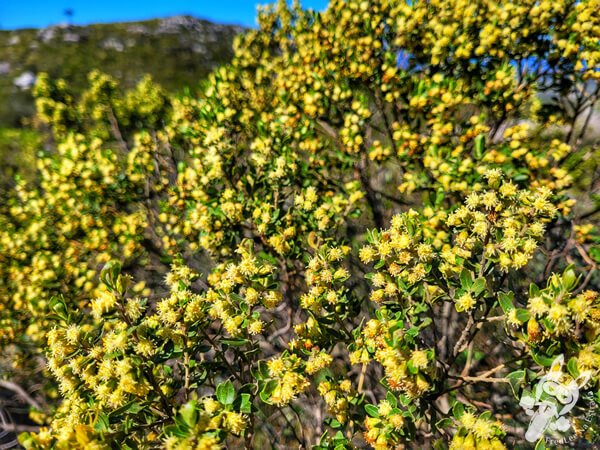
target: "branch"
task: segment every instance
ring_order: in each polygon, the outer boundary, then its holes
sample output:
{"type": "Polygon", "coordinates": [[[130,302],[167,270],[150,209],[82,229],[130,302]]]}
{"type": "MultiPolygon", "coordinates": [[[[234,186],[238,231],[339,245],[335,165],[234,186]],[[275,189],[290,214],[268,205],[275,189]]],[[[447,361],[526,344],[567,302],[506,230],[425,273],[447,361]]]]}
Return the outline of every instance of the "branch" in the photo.
{"type": "Polygon", "coordinates": [[[600,212],[600,206],[599,206],[588,212],[583,214],[577,218],[577,221],[581,220],[586,219],[600,212]]]}
{"type": "Polygon", "coordinates": [[[0,387],[12,391],[33,407],[41,411],[42,409],[41,405],[26,392],[22,387],[17,384],[13,382],[4,380],[0,380],[0,387]]]}
{"type": "Polygon", "coordinates": [[[129,152],[127,144],[124,139],[121,132],[115,115],[112,107],[109,105],[108,112],[108,116],[109,120],[114,136],[125,154],[129,152]]]}
{"type": "Polygon", "coordinates": [[[27,425],[7,423],[0,423],[0,429],[7,432],[21,433],[24,432],[31,432],[36,433],[40,431],[41,427],[33,425],[27,425]]]}
{"type": "Polygon", "coordinates": [[[442,393],[446,393],[458,389],[466,384],[483,383],[510,383],[509,379],[505,377],[493,377],[489,376],[505,368],[505,364],[501,364],[494,368],[480,374],[476,376],[460,376],[448,374],[448,378],[454,379],[458,380],[457,384],[449,388],[442,393]]]}
{"type": "Polygon", "coordinates": [[[475,320],[472,312],[469,316],[468,322],[462,332],[453,349],[453,356],[455,357],[461,352],[462,352],[467,344],[468,338],[472,328],[475,324],[475,320]]]}

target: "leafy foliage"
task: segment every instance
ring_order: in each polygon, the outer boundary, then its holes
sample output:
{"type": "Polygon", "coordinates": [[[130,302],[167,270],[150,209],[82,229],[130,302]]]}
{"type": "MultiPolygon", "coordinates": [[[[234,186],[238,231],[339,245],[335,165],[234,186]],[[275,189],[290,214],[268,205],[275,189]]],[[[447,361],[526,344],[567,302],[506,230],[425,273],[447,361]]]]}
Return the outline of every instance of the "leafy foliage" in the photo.
{"type": "MultiPolygon", "coordinates": [[[[69,84],[42,76],[35,88],[39,118],[51,126],[58,150],[39,160],[40,185],[19,182],[0,221],[0,291],[4,299],[4,350],[46,358],[49,375],[44,380],[48,408],[31,416],[48,427],[19,437],[25,448],[194,448],[292,446],[324,448],[506,448],[522,442],[529,419],[518,405],[523,388],[545,374],[558,354],[569,363],[564,384],[588,371],[583,392],[596,392],[600,368],[597,260],[597,209],[578,212],[593,205],[593,194],[574,182],[574,161],[586,160],[596,149],[586,141],[586,116],[597,102],[600,52],[598,2],[406,2],[335,0],[320,14],[281,2],[260,12],[260,28],[237,37],[232,63],[213,72],[200,96],[169,97],[148,78],[131,91],[122,91],[111,77],[94,71],[81,98],[69,91],[69,84]],[[550,108],[542,97],[556,96],[550,108]]],[[[595,440],[597,423],[574,427],[574,443],[595,440]]],[[[26,363],[16,364],[15,377],[31,373],[26,363]]],[[[598,174],[587,173],[594,191],[598,174]]]]}
{"type": "Polygon", "coordinates": [[[125,87],[132,88],[144,74],[149,73],[166,89],[175,93],[187,85],[193,89],[216,67],[229,61],[232,56],[231,44],[235,35],[242,31],[242,27],[217,24],[187,16],[182,16],[147,21],[80,26],[64,25],[38,29],[0,30],[0,100],[0,125],[13,127],[20,126],[23,118],[30,117],[35,111],[30,89],[16,86],[15,81],[24,74],[36,76],[40,73],[48,73],[53,78],[64,78],[72,89],[79,94],[86,88],[88,70],[96,69],[120,79],[125,87]]]}

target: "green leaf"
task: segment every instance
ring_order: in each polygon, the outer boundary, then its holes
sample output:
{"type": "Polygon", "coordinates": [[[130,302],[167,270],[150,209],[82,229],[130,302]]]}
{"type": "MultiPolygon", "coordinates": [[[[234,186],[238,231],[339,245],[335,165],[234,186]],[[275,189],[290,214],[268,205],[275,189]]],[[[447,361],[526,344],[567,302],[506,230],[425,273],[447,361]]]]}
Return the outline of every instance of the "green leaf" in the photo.
{"type": "Polygon", "coordinates": [[[109,419],[114,418],[121,415],[125,413],[135,414],[145,408],[134,400],[132,400],[124,405],[112,411],[108,415],[109,419]]]}
{"type": "Polygon", "coordinates": [[[52,310],[60,320],[67,321],[69,320],[69,316],[65,300],[62,296],[56,296],[51,298],[50,303],[50,307],[52,310]]]}
{"type": "Polygon", "coordinates": [[[577,378],[578,377],[580,373],[577,366],[577,358],[573,357],[568,361],[567,366],[568,371],[573,378],[577,378]]]}
{"type": "Polygon", "coordinates": [[[504,313],[507,314],[511,311],[514,307],[513,301],[514,295],[512,292],[508,293],[500,292],[498,295],[498,299],[501,307],[504,313]]]}
{"type": "Polygon", "coordinates": [[[532,351],[532,357],[537,364],[543,367],[550,367],[555,358],[554,357],[550,357],[541,353],[532,351]]]}
{"type": "Polygon", "coordinates": [[[326,420],[325,418],[325,423],[330,427],[334,429],[337,429],[342,427],[342,425],[339,421],[334,418],[327,418],[326,420]]]}
{"type": "Polygon", "coordinates": [[[405,222],[407,230],[407,233],[412,237],[414,236],[416,229],[415,230],[415,225],[412,219],[408,216],[406,216],[406,220],[405,222]]]}
{"type": "Polygon", "coordinates": [[[517,370],[507,375],[510,384],[514,394],[517,398],[521,385],[525,382],[526,374],[525,370],[517,370]]]}
{"type": "Polygon", "coordinates": [[[258,256],[260,260],[267,262],[273,265],[277,265],[278,263],[277,259],[271,255],[265,252],[261,251],[257,256],[258,256]]]}
{"type": "Polygon", "coordinates": [[[471,289],[475,295],[479,295],[480,294],[485,290],[486,286],[486,279],[481,277],[475,280],[471,288],[471,289]]]}
{"type": "Polygon", "coordinates": [[[547,447],[545,445],[545,438],[543,437],[539,439],[536,445],[534,450],[546,450],[547,447]]]}
{"type": "Polygon", "coordinates": [[[514,176],[512,177],[513,181],[517,182],[528,181],[529,179],[529,175],[526,173],[521,173],[514,176]]]}
{"type": "Polygon", "coordinates": [[[418,327],[414,326],[413,326],[406,331],[406,335],[412,338],[416,338],[419,334],[420,331],[418,327]]]}
{"type": "Polygon", "coordinates": [[[474,140],[474,151],[473,155],[475,159],[479,159],[483,156],[485,144],[485,135],[483,134],[479,134],[474,140]]]}
{"type": "Polygon", "coordinates": [[[264,403],[270,404],[271,403],[270,398],[271,395],[279,383],[275,380],[271,380],[264,384],[264,385],[259,395],[261,399],[264,403]]]}
{"type": "Polygon", "coordinates": [[[576,273],[573,269],[573,265],[569,265],[564,271],[562,277],[562,284],[565,290],[570,291],[574,288],[578,281],[578,277],[576,273]]]}
{"type": "Polygon", "coordinates": [[[196,424],[198,416],[196,406],[196,402],[192,400],[182,406],[180,410],[180,414],[183,419],[187,425],[193,428],[196,424]]]}
{"type": "Polygon", "coordinates": [[[413,365],[412,361],[409,360],[407,364],[407,367],[410,373],[413,374],[413,375],[418,373],[418,368],[413,365]]]}
{"type": "Polygon", "coordinates": [[[435,428],[439,430],[446,428],[452,425],[454,421],[452,418],[448,417],[447,417],[440,420],[435,423],[435,428]]]}
{"type": "Polygon", "coordinates": [[[379,412],[377,406],[376,406],[372,404],[366,404],[364,407],[365,410],[368,415],[374,418],[378,418],[379,416],[379,412]]]}
{"type": "Polygon", "coordinates": [[[233,403],[235,399],[235,389],[232,382],[228,380],[225,382],[218,385],[216,390],[216,394],[218,401],[224,405],[229,405],[233,403]]]}
{"type": "Polygon", "coordinates": [[[163,433],[168,436],[176,436],[182,438],[186,437],[188,433],[188,431],[180,429],[178,425],[172,424],[174,425],[168,425],[163,428],[163,433]]]}
{"type": "Polygon", "coordinates": [[[105,432],[109,431],[109,418],[107,414],[100,412],[94,424],[94,430],[98,431],[99,432],[105,432]]]}
{"type": "Polygon", "coordinates": [[[341,431],[338,431],[333,438],[332,441],[335,445],[334,449],[337,450],[346,450],[347,448],[346,444],[349,443],[347,439],[341,431]]]}
{"type": "Polygon", "coordinates": [[[529,320],[530,316],[530,314],[529,310],[522,308],[518,308],[516,313],[516,317],[519,321],[523,323],[529,320]]]}
{"type": "Polygon", "coordinates": [[[250,343],[251,342],[247,339],[239,338],[229,338],[225,339],[221,339],[220,343],[228,345],[232,347],[239,347],[250,343]]]}
{"type": "Polygon", "coordinates": [[[388,391],[386,394],[386,400],[394,409],[397,405],[397,400],[395,396],[392,392],[388,391]]]}
{"type": "Polygon", "coordinates": [[[433,450],[446,450],[447,448],[447,446],[444,440],[445,439],[437,439],[433,444],[432,446],[433,450]]]}
{"type": "Polygon", "coordinates": [[[588,253],[592,259],[593,259],[597,262],[600,263],[600,247],[598,246],[593,246],[589,249],[588,253]]]}
{"type": "Polygon", "coordinates": [[[469,290],[473,284],[473,276],[472,272],[466,269],[463,269],[460,274],[460,277],[461,287],[466,290],[469,290]]]}
{"type": "Polygon", "coordinates": [[[457,402],[453,405],[452,409],[452,413],[454,418],[456,419],[460,419],[464,413],[465,412],[463,403],[457,402]]]}
{"type": "Polygon", "coordinates": [[[383,260],[379,260],[374,266],[374,269],[379,269],[385,266],[385,260],[381,259],[383,260]]]}
{"type": "Polygon", "coordinates": [[[269,378],[270,374],[270,372],[267,363],[263,361],[259,361],[258,363],[258,367],[252,372],[255,378],[259,380],[263,380],[269,378]]]}
{"type": "Polygon", "coordinates": [[[480,416],[481,420],[482,419],[488,420],[492,418],[492,412],[490,411],[484,411],[480,416]]]}
{"type": "Polygon", "coordinates": [[[241,399],[240,408],[240,412],[249,414],[252,410],[252,408],[251,395],[247,393],[243,393],[240,395],[241,399]]]}
{"type": "Polygon", "coordinates": [[[117,261],[113,260],[106,263],[102,270],[100,274],[100,279],[105,285],[111,289],[116,290],[116,286],[117,278],[121,271],[121,264],[117,261]]]}
{"type": "Polygon", "coordinates": [[[405,394],[400,394],[399,397],[400,403],[404,406],[406,407],[408,405],[412,402],[412,399],[405,394]]]}
{"type": "Polygon", "coordinates": [[[532,283],[531,283],[529,287],[529,296],[532,297],[537,297],[540,293],[540,289],[536,284],[532,283]]]}
{"type": "Polygon", "coordinates": [[[438,206],[442,204],[444,200],[445,196],[443,189],[439,189],[436,194],[435,201],[435,206],[438,206]]]}

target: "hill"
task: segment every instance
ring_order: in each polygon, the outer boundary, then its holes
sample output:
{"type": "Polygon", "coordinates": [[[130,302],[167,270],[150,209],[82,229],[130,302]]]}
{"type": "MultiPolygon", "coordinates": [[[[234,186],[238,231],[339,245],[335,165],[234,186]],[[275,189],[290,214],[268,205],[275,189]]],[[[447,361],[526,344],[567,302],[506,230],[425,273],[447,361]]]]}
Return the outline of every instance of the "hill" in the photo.
{"type": "Polygon", "coordinates": [[[170,18],[136,22],[101,24],[82,26],[63,25],[40,29],[28,29],[0,31],[0,127],[17,127],[23,118],[33,114],[33,103],[30,89],[39,72],[46,72],[55,78],[64,78],[77,90],[85,85],[87,73],[93,69],[99,69],[116,77],[127,87],[133,85],[143,74],[148,73],[165,88],[176,92],[185,86],[194,87],[215,67],[230,60],[232,56],[232,44],[234,36],[242,31],[243,27],[218,24],[188,16],[176,16],[170,18]]]}

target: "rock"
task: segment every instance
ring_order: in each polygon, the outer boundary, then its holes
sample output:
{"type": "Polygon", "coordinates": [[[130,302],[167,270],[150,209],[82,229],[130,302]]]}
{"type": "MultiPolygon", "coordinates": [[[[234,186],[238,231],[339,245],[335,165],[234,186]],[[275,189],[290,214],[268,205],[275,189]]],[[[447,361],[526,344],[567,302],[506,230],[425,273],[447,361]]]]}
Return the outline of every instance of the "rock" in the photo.
{"type": "Polygon", "coordinates": [[[47,28],[41,29],[39,30],[37,35],[38,39],[45,43],[47,43],[54,39],[56,32],[56,28],[54,27],[49,27],[47,28]]]}
{"type": "Polygon", "coordinates": [[[123,51],[125,47],[124,45],[119,39],[115,38],[109,38],[105,40],[104,40],[101,45],[103,49],[111,49],[119,52],[123,51]]]}
{"type": "Polygon", "coordinates": [[[132,24],[134,25],[130,25],[127,27],[127,31],[134,34],[148,34],[148,29],[146,26],[137,24],[132,24]]]}
{"type": "Polygon", "coordinates": [[[188,16],[175,16],[160,20],[157,32],[160,33],[177,33],[181,31],[181,29],[192,29],[197,27],[199,23],[197,19],[188,16]]]}
{"type": "Polygon", "coordinates": [[[195,53],[199,54],[203,54],[207,52],[207,49],[205,45],[198,43],[196,43],[192,45],[192,51],[195,53]]]}
{"type": "Polygon", "coordinates": [[[13,80],[13,84],[22,90],[26,90],[31,88],[35,84],[36,78],[35,74],[29,71],[26,71],[13,80]]]}
{"type": "Polygon", "coordinates": [[[66,42],[79,42],[80,38],[80,37],[78,34],[70,32],[66,32],[63,36],[63,41],[66,42]]]}

